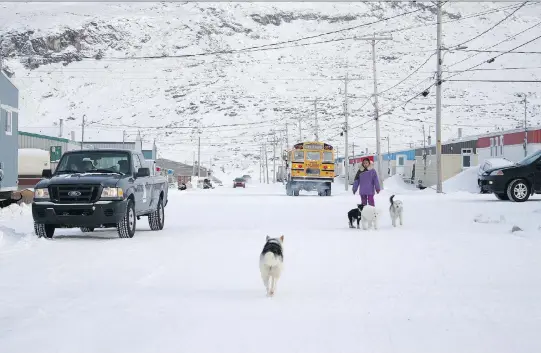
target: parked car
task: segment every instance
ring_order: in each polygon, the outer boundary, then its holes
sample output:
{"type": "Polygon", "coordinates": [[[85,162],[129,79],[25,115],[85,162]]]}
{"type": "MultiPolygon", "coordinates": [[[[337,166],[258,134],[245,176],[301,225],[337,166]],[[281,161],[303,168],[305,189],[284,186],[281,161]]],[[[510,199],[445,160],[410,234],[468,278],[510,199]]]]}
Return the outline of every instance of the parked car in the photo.
{"type": "Polygon", "coordinates": [[[245,181],[246,182],[251,182],[251,178],[252,179],[250,175],[243,175],[242,177],[245,181]]]}
{"type": "Polygon", "coordinates": [[[541,193],[541,150],[529,155],[522,160],[512,165],[502,167],[498,167],[486,170],[480,178],[479,184],[481,189],[490,193],[494,193],[497,198],[501,200],[511,200],[517,202],[523,202],[529,199],[530,196],[536,193],[541,193]]]}
{"type": "Polygon", "coordinates": [[[166,178],[158,175],[152,176],[149,167],[143,167],[144,156],[140,152],[117,149],[108,149],[104,150],[88,150],[64,152],[54,173],[49,169],[44,169],[42,173],[43,179],[34,187],[34,200],[32,204],[32,212],[35,233],[40,237],[52,238],[56,228],[72,228],[79,227],[82,232],[93,232],[95,228],[116,228],[120,238],[133,238],[136,228],[136,220],[143,216],[147,216],[151,231],[163,230],[164,224],[164,209],[168,201],[168,184],[166,178]]]}
{"type": "Polygon", "coordinates": [[[233,180],[235,181],[234,182],[233,186],[234,188],[238,187],[242,187],[245,188],[246,183],[244,179],[242,178],[237,178],[233,180]]]}
{"type": "Polygon", "coordinates": [[[479,165],[478,174],[478,184],[480,188],[481,193],[487,193],[487,191],[482,189],[481,186],[481,177],[487,170],[494,169],[500,167],[504,167],[509,166],[514,164],[515,163],[505,158],[489,158],[479,165]]]}

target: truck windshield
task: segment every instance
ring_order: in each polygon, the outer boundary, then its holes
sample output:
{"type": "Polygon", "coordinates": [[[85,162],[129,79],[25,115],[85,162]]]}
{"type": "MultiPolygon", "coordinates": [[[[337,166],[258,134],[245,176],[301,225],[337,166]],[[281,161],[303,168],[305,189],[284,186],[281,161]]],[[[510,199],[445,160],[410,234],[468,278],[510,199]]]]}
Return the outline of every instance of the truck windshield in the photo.
{"type": "Polygon", "coordinates": [[[89,172],[100,173],[113,173],[126,174],[130,172],[129,153],[118,151],[82,151],[84,152],[69,153],[64,155],[61,160],[55,173],[57,174],[68,173],[85,173],[89,172]]]}
{"type": "Polygon", "coordinates": [[[536,160],[541,157],[541,150],[540,150],[536,152],[530,155],[529,155],[517,163],[519,165],[528,165],[532,163],[536,160]]]}

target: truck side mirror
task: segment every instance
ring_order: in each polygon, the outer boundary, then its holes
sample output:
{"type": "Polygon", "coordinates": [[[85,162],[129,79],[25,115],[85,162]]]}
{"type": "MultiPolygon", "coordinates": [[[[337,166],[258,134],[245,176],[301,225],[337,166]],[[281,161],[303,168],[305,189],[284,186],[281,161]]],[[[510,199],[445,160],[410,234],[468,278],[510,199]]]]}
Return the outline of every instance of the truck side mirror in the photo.
{"type": "Polygon", "coordinates": [[[144,168],[139,168],[137,172],[136,177],[146,177],[150,176],[150,169],[148,168],[142,167],[144,168]]]}
{"type": "Polygon", "coordinates": [[[42,172],[42,177],[48,179],[50,179],[52,176],[52,170],[50,169],[43,169],[42,172]]]}

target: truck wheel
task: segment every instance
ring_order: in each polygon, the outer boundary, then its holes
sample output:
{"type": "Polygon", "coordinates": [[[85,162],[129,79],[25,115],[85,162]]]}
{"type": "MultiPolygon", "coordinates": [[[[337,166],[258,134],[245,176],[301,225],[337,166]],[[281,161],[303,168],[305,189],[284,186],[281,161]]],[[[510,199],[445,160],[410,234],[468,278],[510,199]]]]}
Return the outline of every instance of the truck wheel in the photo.
{"type": "Polygon", "coordinates": [[[331,196],[331,189],[326,189],[326,193],[325,191],[326,196],[331,196]]]}
{"type": "Polygon", "coordinates": [[[508,201],[509,199],[507,194],[505,193],[501,194],[495,194],[496,198],[503,201],[508,201]]]}
{"type": "Polygon", "coordinates": [[[161,230],[164,228],[164,212],[163,199],[160,197],[156,210],[148,216],[148,220],[150,228],[154,231],[161,230]]]}
{"type": "Polygon", "coordinates": [[[80,227],[81,232],[85,233],[88,232],[93,232],[95,228],[91,227],[80,227]]]}
{"type": "Polygon", "coordinates": [[[289,196],[293,196],[293,191],[289,185],[286,185],[286,195],[289,196]]]}
{"type": "Polygon", "coordinates": [[[293,192],[294,196],[299,196],[300,191],[298,190],[294,190],[293,192]]]}
{"type": "Polygon", "coordinates": [[[516,202],[523,202],[528,200],[531,192],[528,184],[525,180],[521,179],[514,179],[508,186],[507,191],[507,195],[510,200],[516,202]]]}
{"type": "Polygon", "coordinates": [[[55,231],[55,227],[52,225],[34,223],[34,227],[35,233],[39,238],[44,237],[50,239],[53,237],[55,231]]]}
{"type": "Polygon", "coordinates": [[[136,227],[136,219],[134,206],[134,202],[130,199],[127,204],[126,213],[122,220],[116,225],[119,237],[122,238],[131,238],[134,236],[136,227]]]}

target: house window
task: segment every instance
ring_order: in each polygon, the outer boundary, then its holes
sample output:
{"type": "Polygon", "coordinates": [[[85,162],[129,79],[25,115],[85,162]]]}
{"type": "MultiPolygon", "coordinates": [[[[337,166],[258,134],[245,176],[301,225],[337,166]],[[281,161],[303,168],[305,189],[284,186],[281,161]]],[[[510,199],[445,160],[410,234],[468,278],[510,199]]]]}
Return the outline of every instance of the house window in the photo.
{"type": "Polygon", "coordinates": [[[398,166],[404,166],[405,162],[404,164],[404,156],[399,156],[398,159],[398,166]]]}
{"type": "Polygon", "coordinates": [[[5,127],[5,134],[8,135],[12,135],[12,112],[10,112],[8,111],[6,116],[5,127]]]}

